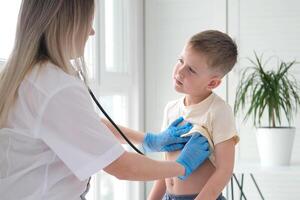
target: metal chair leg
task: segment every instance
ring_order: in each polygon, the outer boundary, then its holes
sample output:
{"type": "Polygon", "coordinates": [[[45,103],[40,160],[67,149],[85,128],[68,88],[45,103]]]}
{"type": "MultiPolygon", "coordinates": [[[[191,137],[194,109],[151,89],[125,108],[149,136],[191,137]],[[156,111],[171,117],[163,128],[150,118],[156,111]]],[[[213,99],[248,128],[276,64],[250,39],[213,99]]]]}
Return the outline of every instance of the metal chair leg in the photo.
{"type": "Polygon", "coordinates": [[[252,173],[250,173],[250,175],[256,187],[256,188],[258,191],[262,200],[264,200],[264,198],[260,189],[259,188],[259,187],[252,173]]]}
{"type": "MultiPolygon", "coordinates": [[[[244,175],[244,173],[242,173],[241,182],[241,188],[243,189],[244,175]]],[[[242,192],[240,195],[240,200],[242,200],[242,192]]]]}
{"type": "Polygon", "coordinates": [[[246,200],[247,200],[247,199],[243,191],[243,189],[239,183],[238,179],[237,179],[235,174],[233,174],[233,178],[235,179],[237,185],[240,190],[241,194],[244,198],[246,200]]]}
{"type": "Polygon", "coordinates": [[[234,200],[234,194],[233,183],[233,179],[231,176],[231,182],[230,180],[231,184],[231,200],[234,200]]]}

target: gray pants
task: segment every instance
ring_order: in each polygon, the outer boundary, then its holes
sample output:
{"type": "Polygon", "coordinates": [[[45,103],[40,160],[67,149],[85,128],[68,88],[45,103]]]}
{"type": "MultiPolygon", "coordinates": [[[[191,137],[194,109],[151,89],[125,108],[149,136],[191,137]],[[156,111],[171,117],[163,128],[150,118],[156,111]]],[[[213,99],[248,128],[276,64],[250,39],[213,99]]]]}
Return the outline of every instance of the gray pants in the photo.
{"type": "MultiPolygon", "coordinates": [[[[167,193],[166,193],[163,198],[162,200],[194,200],[197,196],[199,194],[187,195],[175,195],[167,193]]],[[[226,199],[222,194],[215,200],[226,200],[226,199]]]]}

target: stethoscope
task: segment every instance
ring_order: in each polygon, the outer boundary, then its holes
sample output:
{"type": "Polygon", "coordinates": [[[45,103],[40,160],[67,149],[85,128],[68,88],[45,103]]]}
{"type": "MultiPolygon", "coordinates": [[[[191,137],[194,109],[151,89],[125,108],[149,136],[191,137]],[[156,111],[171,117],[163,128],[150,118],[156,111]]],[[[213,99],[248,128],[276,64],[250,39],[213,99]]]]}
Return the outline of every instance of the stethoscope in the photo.
{"type": "Polygon", "coordinates": [[[138,153],[142,155],[145,155],[133,144],[132,143],[125,135],[115,123],[106,112],[101,105],[95,96],[90,88],[88,86],[88,90],[90,95],[97,106],[100,110],[110,122],[117,130],[119,133],[132,148],[138,153]]]}
{"type": "MultiPolygon", "coordinates": [[[[87,86],[90,95],[97,106],[100,110],[105,116],[112,124],[117,130],[119,133],[132,148],[138,153],[142,155],[144,155],[140,150],[135,147],[132,143],[119,128],[115,123],[109,116],[100,104],[90,88],[88,87],[87,86]]],[[[86,200],[85,196],[89,190],[90,186],[90,182],[91,178],[90,176],[87,182],[86,190],[82,193],[80,197],[82,200],[86,200]]]]}
{"type": "MultiPolygon", "coordinates": [[[[135,146],[125,135],[115,123],[109,116],[103,108],[97,99],[92,91],[88,86],[89,85],[85,84],[87,88],[90,95],[97,106],[100,110],[110,122],[117,130],[118,132],[132,148],[138,153],[142,155],[145,155],[136,147],[135,146]]],[[[85,78],[83,75],[82,70],[77,70],[78,75],[81,80],[85,83],[86,83],[85,78]]]]}
{"type": "MultiPolygon", "coordinates": [[[[86,86],[91,97],[97,106],[100,110],[110,122],[117,130],[118,132],[132,148],[138,153],[142,155],[144,155],[125,135],[115,123],[106,112],[101,105],[90,88],[89,88],[86,83],[86,86]]],[[[86,190],[84,192],[80,197],[82,198],[80,199],[85,199],[85,196],[87,192],[88,192],[90,187],[90,183],[91,177],[90,177],[87,182],[86,190]]],[[[85,79],[83,75],[82,76],[82,71],[79,70],[78,73],[79,78],[85,82],[85,79]]]]}

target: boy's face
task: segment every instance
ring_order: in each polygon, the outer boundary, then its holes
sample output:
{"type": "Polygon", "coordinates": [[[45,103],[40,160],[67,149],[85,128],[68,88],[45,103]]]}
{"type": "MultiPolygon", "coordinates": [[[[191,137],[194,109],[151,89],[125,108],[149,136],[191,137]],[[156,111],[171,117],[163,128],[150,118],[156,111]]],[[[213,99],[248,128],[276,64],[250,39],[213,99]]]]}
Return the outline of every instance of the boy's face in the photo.
{"type": "Polygon", "coordinates": [[[173,75],[174,86],[176,91],[188,95],[196,97],[198,96],[200,97],[209,93],[216,87],[220,84],[221,80],[220,75],[209,68],[207,64],[206,56],[203,54],[198,52],[193,49],[188,45],[186,45],[183,50],[179,59],[174,68],[173,75]]]}

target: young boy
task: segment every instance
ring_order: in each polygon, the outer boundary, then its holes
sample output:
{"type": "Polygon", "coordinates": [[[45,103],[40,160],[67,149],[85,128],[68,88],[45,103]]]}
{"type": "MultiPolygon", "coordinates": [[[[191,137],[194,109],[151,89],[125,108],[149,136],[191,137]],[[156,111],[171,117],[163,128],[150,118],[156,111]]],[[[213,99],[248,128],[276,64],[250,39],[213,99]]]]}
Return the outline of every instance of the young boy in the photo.
{"type": "MultiPolygon", "coordinates": [[[[222,78],[232,69],[236,62],[237,58],[237,46],[229,36],[219,31],[209,30],[194,35],[186,44],[177,63],[174,68],[173,76],[175,91],[185,94],[183,98],[170,102],[166,106],[164,116],[163,127],[165,130],[169,123],[180,116],[184,116],[185,120],[193,124],[193,128],[189,133],[199,132],[208,139],[210,145],[211,155],[202,165],[185,180],[177,178],[172,178],[156,181],[147,200],[161,200],[162,198],[166,200],[189,200],[193,199],[202,200],[216,200],[226,199],[220,194],[228,182],[232,174],[234,163],[235,144],[239,141],[236,131],[233,113],[229,105],[222,99],[211,91],[220,85],[222,78]]],[[[165,153],[166,160],[175,160],[181,151],[165,153]]]]}

